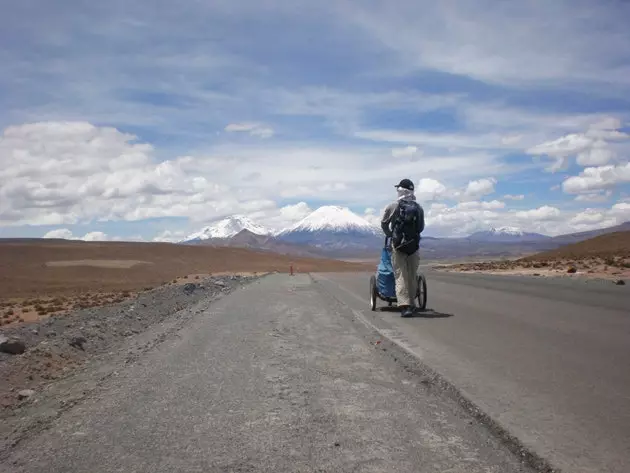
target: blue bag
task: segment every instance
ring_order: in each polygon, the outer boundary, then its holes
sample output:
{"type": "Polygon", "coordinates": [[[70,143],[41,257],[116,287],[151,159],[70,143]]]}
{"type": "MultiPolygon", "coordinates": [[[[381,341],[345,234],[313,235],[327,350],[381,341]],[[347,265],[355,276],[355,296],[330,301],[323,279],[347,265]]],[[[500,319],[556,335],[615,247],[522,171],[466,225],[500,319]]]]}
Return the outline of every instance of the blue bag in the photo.
{"type": "Polygon", "coordinates": [[[391,261],[391,250],[386,246],[382,249],[381,260],[377,268],[377,274],[376,283],[380,296],[387,298],[392,298],[396,297],[395,282],[395,277],[393,267],[391,261]]]}

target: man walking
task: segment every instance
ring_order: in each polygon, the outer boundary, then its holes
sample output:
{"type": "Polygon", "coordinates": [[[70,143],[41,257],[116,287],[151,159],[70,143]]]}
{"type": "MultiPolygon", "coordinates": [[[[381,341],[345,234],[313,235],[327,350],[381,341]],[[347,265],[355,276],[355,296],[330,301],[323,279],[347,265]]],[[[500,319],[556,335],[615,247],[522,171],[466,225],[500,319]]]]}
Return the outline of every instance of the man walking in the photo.
{"type": "Polygon", "coordinates": [[[386,236],[391,239],[392,259],[392,264],[395,276],[396,294],[398,305],[402,310],[402,317],[412,316],[415,308],[414,300],[417,293],[417,275],[419,263],[419,249],[420,235],[425,226],[423,209],[416,201],[413,181],[404,178],[396,187],[398,195],[398,199],[386,208],[381,222],[381,226],[386,236]]]}

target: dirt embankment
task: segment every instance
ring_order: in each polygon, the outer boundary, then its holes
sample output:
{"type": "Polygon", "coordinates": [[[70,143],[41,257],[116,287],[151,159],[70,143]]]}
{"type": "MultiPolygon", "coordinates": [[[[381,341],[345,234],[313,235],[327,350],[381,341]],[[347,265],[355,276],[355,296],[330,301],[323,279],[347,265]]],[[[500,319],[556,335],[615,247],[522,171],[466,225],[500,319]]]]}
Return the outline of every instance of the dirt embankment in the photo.
{"type": "Polygon", "coordinates": [[[522,275],[582,277],[608,279],[622,285],[630,276],[630,232],[617,232],[604,235],[578,243],[567,245],[555,250],[544,252],[514,260],[481,262],[436,266],[437,269],[460,272],[480,272],[500,274],[518,274],[522,275]]]}
{"type": "Polygon", "coordinates": [[[172,284],[129,296],[126,300],[98,307],[83,308],[28,324],[13,324],[0,331],[0,441],[0,458],[14,445],[34,430],[44,427],[63,411],[88,396],[122,366],[135,361],[140,355],[163,341],[178,330],[193,317],[207,309],[214,300],[256,280],[254,276],[232,276],[211,277],[180,284],[172,284]]]}

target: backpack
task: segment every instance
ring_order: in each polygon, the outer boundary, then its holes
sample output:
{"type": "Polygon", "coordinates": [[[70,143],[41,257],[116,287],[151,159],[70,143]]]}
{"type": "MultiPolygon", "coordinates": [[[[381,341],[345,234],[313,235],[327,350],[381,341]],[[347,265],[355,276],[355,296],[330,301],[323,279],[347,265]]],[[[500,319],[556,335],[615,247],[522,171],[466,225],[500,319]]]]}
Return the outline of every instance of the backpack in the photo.
{"type": "Polygon", "coordinates": [[[415,253],[419,248],[420,238],[419,225],[421,216],[419,204],[412,200],[400,200],[394,215],[391,228],[392,232],[392,243],[393,249],[400,251],[408,255],[415,253]]]}

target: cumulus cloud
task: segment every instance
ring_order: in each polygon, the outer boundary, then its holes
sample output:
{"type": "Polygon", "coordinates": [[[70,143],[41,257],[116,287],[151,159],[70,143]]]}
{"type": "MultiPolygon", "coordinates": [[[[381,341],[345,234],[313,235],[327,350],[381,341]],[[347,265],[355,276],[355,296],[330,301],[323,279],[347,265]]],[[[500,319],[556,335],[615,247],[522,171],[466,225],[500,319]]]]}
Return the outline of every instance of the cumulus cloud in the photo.
{"type": "Polygon", "coordinates": [[[451,206],[441,203],[432,204],[429,208],[427,214],[427,231],[429,235],[446,236],[466,236],[473,232],[499,226],[512,226],[527,231],[551,235],[556,235],[589,230],[617,225],[630,220],[630,202],[620,201],[608,208],[589,208],[575,212],[563,211],[553,206],[543,206],[536,208],[519,211],[503,207],[496,203],[490,202],[464,202],[451,206]]]}
{"type": "Polygon", "coordinates": [[[525,196],[523,194],[515,195],[509,194],[507,194],[502,197],[507,200],[512,200],[517,201],[524,200],[525,196]]]}
{"type": "Polygon", "coordinates": [[[253,212],[248,215],[252,220],[273,231],[279,231],[291,226],[314,211],[306,202],[299,202],[299,203],[253,212]]]}
{"type": "Polygon", "coordinates": [[[439,199],[445,196],[447,192],[447,188],[444,184],[437,180],[430,178],[421,178],[418,182],[416,186],[415,191],[416,198],[420,201],[431,201],[439,199]]]}
{"type": "Polygon", "coordinates": [[[94,232],[90,232],[83,236],[81,239],[85,241],[105,241],[109,240],[109,239],[108,235],[103,232],[96,231],[94,232]]]}
{"type": "Polygon", "coordinates": [[[616,185],[630,182],[630,162],[622,165],[614,166],[612,165],[586,168],[579,176],[573,176],[563,181],[562,188],[565,193],[574,194],[589,192],[610,188],[616,185]]]}
{"type": "Polygon", "coordinates": [[[98,231],[90,232],[81,237],[75,236],[71,230],[64,228],[62,229],[56,229],[48,232],[41,238],[50,239],[61,239],[72,240],[95,241],[108,241],[112,239],[106,234],[98,231]]]}
{"type": "Polygon", "coordinates": [[[57,225],[84,223],[94,220],[136,220],[161,217],[184,216],[201,220],[228,212],[249,211],[276,205],[243,188],[239,193],[229,193],[230,187],[222,183],[217,174],[218,163],[186,156],[160,162],[155,159],[152,145],[137,142],[136,136],[108,127],[99,127],[83,122],[44,122],[10,127],[5,130],[0,141],[0,225],[40,224],[57,225]],[[200,162],[206,167],[200,174],[200,162]]]}
{"type": "Polygon", "coordinates": [[[616,156],[614,152],[604,140],[597,140],[588,148],[577,154],[576,162],[582,166],[599,166],[604,165],[613,160],[616,156]]]}
{"type": "Polygon", "coordinates": [[[426,213],[427,232],[439,235],[466,236],[475,231],[493,226],[500,220],[501,214],[491,204],[479,202],[467,202],[449,206],[442,204],[435,204],[431,205],[426,213]]]}
{"type": "Polygon", "coordinates": [[[224,130],[228,132],[245,132],[253,136],[261,138],[269,138],[274,135],[274,131],[272,128],[259,123],[234,123],[226,126],[224,130]]]}
{"type": "Polygon", "coordinates": [[[495,192],[496,178],[485,178],[477,180],[470,181],[462,192],[458,192],[456,196],[461,200],[477,200],[487,195],[489,195],[495,192]]]}
{"type": "Polygon", "coordinates": [[[75,239],[72,232],[68,229],[57,229],[48,232],[41,238],[50,239],[75,239]]]}
{"type": "Polygon", "coordinates": [[[551,172],[567,169],[572,156],[576,156],[576,162],[582,166],[603,166],[615,160],[617,156],[612,144],[616,142],[630,139],[630,135],[624,132],[619,131],[622,125],[621,121],[615,117],[605,117],[594,123],[583,133],[572,133],[556,139],[528,148],[525,153],[537,156],[547,156],[552,158],[552,162],[546,169],[551,172]]]}
{"type": "Polygon", "coordinates": [[[630,203],[624,202],[618,202],[607,209],[605,208],[601,209],[589,208],[575,214],[568,222],[571,228],[575,231],[585,231],[593,229],[609,227],[621,224],[630,220],[630,203]]]}
{"type": "Polygon", "coordinates": [[[152,239],[153,242],[157,242],[174,243],[178,242],[182,240],[187,236],[186,232],[182,230],[177,230],[175,231],[171,230],[164,230],[152,239]]]}
{"type": "Polygon", "coordinates": [[[545,205],[538,208],[522,211],[518,211],[513,214],[516,218],[521,220],[544,221],[558,220],[561,216],[561,212],[558,208],[550,206],[545,205]]]}

